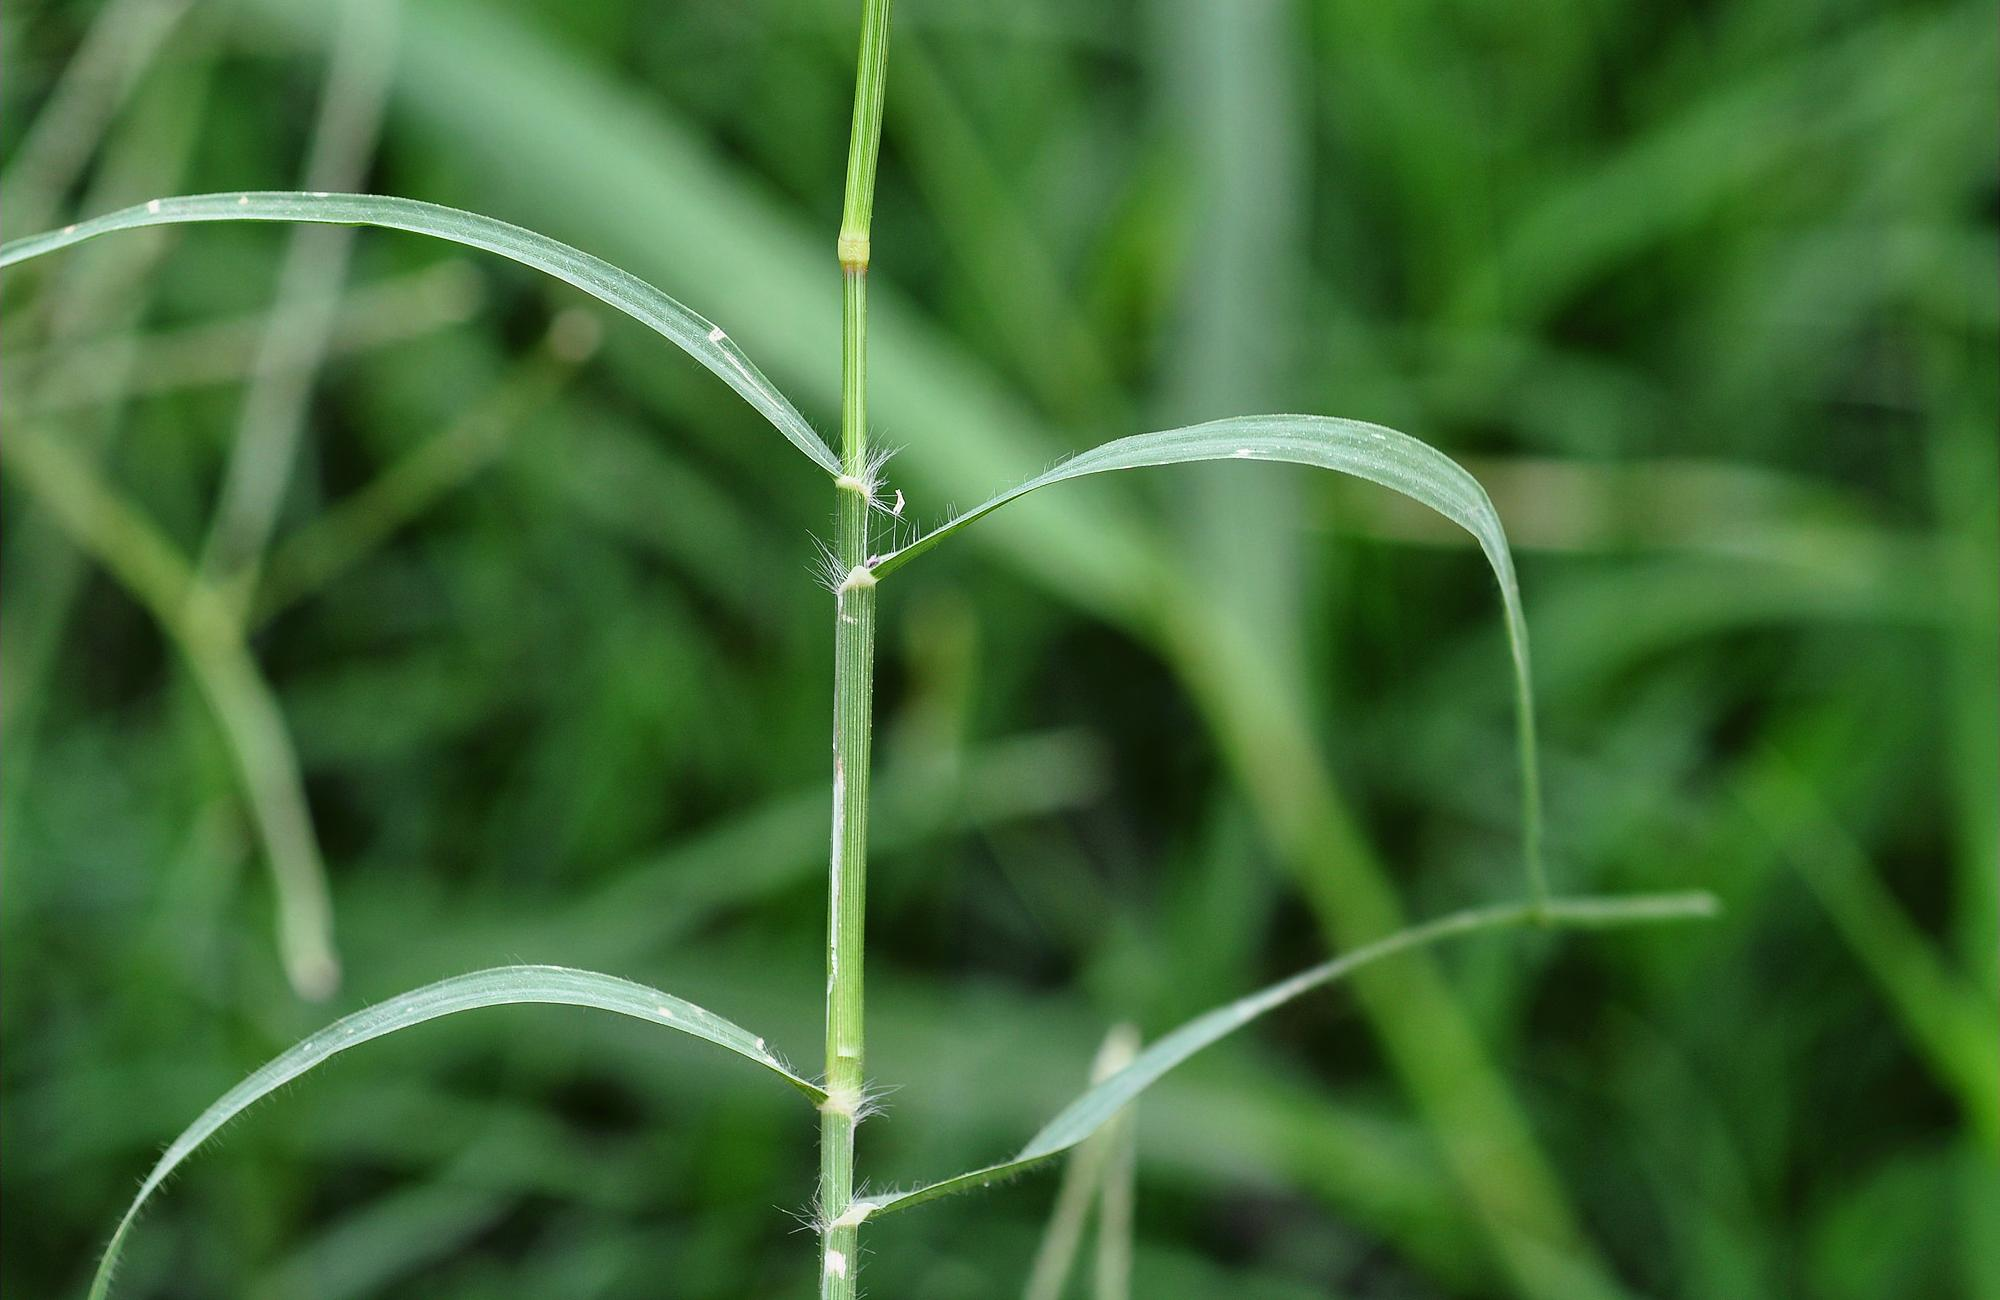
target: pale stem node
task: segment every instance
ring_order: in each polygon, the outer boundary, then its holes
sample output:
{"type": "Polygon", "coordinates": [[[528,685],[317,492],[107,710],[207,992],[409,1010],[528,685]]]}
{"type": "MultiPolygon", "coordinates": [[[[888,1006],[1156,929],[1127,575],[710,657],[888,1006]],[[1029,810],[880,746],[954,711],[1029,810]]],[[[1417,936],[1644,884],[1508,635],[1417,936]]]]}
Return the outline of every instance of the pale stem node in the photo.
{"type": "Polygon", "coordinates": [[[824,1114],[834,1114],[857,1118],[861,1117],[866,1109],[866,1097],[860,1088],[842,1086],[828,1086],[825,1098],[817,1108],[824,1114]]]}
{"type": "Polygon", "coordinates": [[[854,493],[868,509],[877,510],[887,509],[881,496],[882,483],[877,474],[876,458],[871,457],[871,463],[863,467],[861,474],[843,473],[834,479],[836,490],[854,493]]]}
{"type": "Polygon", "coordinates": [[[870,252],[870,237],[865,233],[842,229],[837,240],[837,254],[840,265],[850,271],[864,270],[869,266],[870,252]]]}

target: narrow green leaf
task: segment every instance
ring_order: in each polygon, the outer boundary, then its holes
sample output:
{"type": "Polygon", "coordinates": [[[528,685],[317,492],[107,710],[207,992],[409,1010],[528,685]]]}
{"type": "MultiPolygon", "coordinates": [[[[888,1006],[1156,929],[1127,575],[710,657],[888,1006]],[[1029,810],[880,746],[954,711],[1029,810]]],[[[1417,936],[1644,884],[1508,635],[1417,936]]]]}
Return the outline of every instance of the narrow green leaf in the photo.
{"type": "Polygon", "coordinates": [[[1047,1162],[1082,1143],[1149,1086],[1197,1052],[1271,1010],[1377,960],[1458,935],[1535,923],[1563,928],[1591,928],[1712,916],[1716,901],[1706,892],[1556,900],[1496,905],[1457,912],[1368,944],[1195,1018],[1146,1047],[1129,1066],[1085,1091],[1030,1139],[1012,1159],[897,1194],[869,1199],[869,1218],[1009,1179],[1047,1162]]]}
{"type": "Polygon", "coordinates": [[[489,217],[416,200],[372,195],[287,192],[235,192],[160,199],[0,245],[0,268],[30,259],[110,232],[167,224],[230,221],[290,222],[372,226],[423,234],[498,254],[572,284],[655,330],[725,381],[800,450],[831,475],[841,473],[838,459],[802,416],[720,328],[629,272],[553,239],[489,217]]]}
{"type": "Polygon", "coordinates": [[[1522,773],[1523,847],[1530,892],[1539,900],[1548,895],[1542,853],[1540,784],[1527,632],[1510,550],[1502,524],[1485,490],[1469,472],[1432,446],[1398,431],[1358,421],[1313,415],[1261,415],[1236,417],[1114,440],[1069,458],[1044,473],[959,514],[908,545],[871,561],[878,579],[995,510],[1039,488],[1089,475],[1154,466],[1221,460],[1284,462],[1337,471],[1385,486],[1438,512],[1473,535],[1500,585],[1514,669],[1519,759],[1522,773]]]}
{"type": "Polygon", "coordinates": [[[608,975],[554,966],[509,966],[480,971],[439,981],[343,1018],[272,1059],[216,1101],[170,1145],[148,1175],[114,1233],[97,1270],[90,1293],[91,1300],[106,1297],[126,1236],[144,1204],[178,1165],[233,1118],[257,1101],[334,1055],[366,1041],[454,1013],[498,1005],[537,1003],[593,1008],[630,1016],[705,1039],[765,1067],[818,1103],[825,1100],[824,1090],[787,1067],[758,1037],[696,1005],[641,984],[608,975]]]}

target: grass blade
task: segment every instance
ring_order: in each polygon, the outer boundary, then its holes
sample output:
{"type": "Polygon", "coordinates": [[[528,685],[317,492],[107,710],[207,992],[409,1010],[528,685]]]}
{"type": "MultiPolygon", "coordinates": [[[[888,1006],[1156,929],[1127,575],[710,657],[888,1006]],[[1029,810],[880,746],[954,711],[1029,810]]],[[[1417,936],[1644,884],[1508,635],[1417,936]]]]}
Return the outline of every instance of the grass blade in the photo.
{"type": "Polygon", "coordinates": [[[1500,586],[1514,668],[1519,758],[1522,772],[1523,851],[1531,894],[1538,902],[1547,898],[1546,873],[1542,862],[1540,786],[1527,632],[1510,550],[1501,522],[1485,490],[1469,472],[1439,450],[1404,433],[1359,421],[1312,415],[1261,415],[1230,418],[1115,440],[1071,457],[1051,469],[956,516],[906,546],[875,559],[872,566],[878,579],[997,509],[1037,489],[1075,478],[1130,469],[1217,460],[1284,462],[1337,471],[1387,487],[1439,513],[1471,534],[1485,555],[1500,586]]]}
{"type": "Polygon", "coordinates": [[[509,966],[480,971],[439,981],[342,1018],[265,1064],[217,1100],[173,1142],[152,1169],[113,1234],[93,1281],[89,1300],[107,1297],[124,1241],[141,1208],[175,1168],[234,1117],[260,1099],[338,1053],[372,1039],[451,1014],[491,1006],[532,1003],[568,1005],[610,1011],[668,1027],[717,1044],[774,1072],[817,1103],[826,1099],[824,1091],[783,1064],[761,1038],[693,1004],[633,981],[598,973],[553,966],[509,966]]]}
{"type": "Polygon", "coordinates": [[[592,295],[655,330],[723,380],[821,468],[838,477],[840,462],[797,410],[749,360],[723,330],[641,279],[611,264],[546,236],[482,215],[415,200],[375,195],[283,192],[232,192],[158,199],[0,246],[0,268],[113,232],[159,225],[227,221],[294,222],[372,226],[421,234],[488,251],[550,274],[592,295]]]}
{"type": "Polygon", "coordinates": [[[1405,930],[1342,955],[1198,1017],[1151,1043],[1130,1065],[1083,1093],[1046,1125],[1012,1159],[897,1194],[870,1200],[870,1218],[1009,1179],[1047,1162],[1087,1140],[1155,1081],[1196,1053],[1271,1010],[1380,959],[1458,935],[1536,923],[1568,928],[1591,928],[1702,917],[1715,913],[1715,899],[1704,892],[1553,900],[1546,903],[1513,903],[1463,910],[1405,930]]]}

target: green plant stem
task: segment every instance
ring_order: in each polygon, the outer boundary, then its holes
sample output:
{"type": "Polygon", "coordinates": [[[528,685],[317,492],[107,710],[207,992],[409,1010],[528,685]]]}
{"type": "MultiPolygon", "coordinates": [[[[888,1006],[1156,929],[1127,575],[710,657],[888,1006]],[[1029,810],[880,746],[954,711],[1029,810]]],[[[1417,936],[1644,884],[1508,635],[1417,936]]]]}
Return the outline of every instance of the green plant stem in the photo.
{"type": "Polygon", "coordinates": [[[867,281],[869,237],[884,91],[889,0],[864,0],[850,149],[837,253],[843,276],[842,473],[837,481],[838,505],[836,551],[840,572],[836,591],[833,809],[829,882],[825,1102],[822,1106],[820,1211],[821,1293],[826,1300],[853,1300],[860,1216],[850,1212],[854,1187],[854,1136],[864,1103],[863,967],[867,832],[874,644],[875,580],[868,567],[869,519],[874,493],[867,432],[867,281]]]}

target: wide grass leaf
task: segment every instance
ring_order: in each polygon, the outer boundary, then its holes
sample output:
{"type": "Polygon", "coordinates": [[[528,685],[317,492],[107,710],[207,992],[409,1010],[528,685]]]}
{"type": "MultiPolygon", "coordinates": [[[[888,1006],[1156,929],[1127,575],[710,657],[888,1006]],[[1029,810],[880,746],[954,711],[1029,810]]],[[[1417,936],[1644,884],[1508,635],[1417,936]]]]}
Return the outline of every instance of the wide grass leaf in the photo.
{"type": "Polygon", "coordinates": [[[878,579],[1003,506],[1038,489],[1084,476],[1148,467],[1218,460],[1283,462],[1336,471],[1385,486],[1437,512],[1471,534],[1486,557],[1500,587],[1514,670],[1519,758],[1522,772],[1522,830],[1529,885],[1537,898],[1547,895],[1542,861],[1540,784],[1527,632],[1511,553],[1501,521],[1486,491],[1468,471],[1437,449],[1404,433],[1359,421],[1314,415],[1257,415],[1236,417],[1114,440],[1066,459],[1049,470],[959,514],[909,544],[876,558],[871,565],[878,579]]]}
{"type": "Polygon", "coordinates": [[[1591,928],[1703,917],[1714,913],[1716,900],[1705,892],[1555,900],[1544,903],[1513,903],[1465,910],[1413,927],[1341,955],[1189,1021],[1148,1046],[1129,1065],[1080,1094],[1008,1160],[896,1194],[867,1199],[869,1218],[1002,1181],[1036,1168],[1084,1142],[1161,1077],[1199,1051],[1273,1009],[1375,961],[1454,936],[1533,923],[1570,928],[1591,928]]]}
{"type": "Polygon", "coordinates": [[[280,1054],[223,1095],[174,1140],[150,1172],[115,1231],[101,1261],[90,1292],[91,1300],[106,1297],[126,1236],[145,1202],[195,1149],[252,1104],[336,1054],[370,1040],[448,1015],[490,1006],[533,1003],[569,1005],[615,1012],[705,1039],[772,1071],[817,1103],[825,1101],[825,1091],[784,1064],[760,1037],[685,1000],[622,978],[564,967],[526,965],[495,968],[441,980],[345,1017],[280,1054]]]}
{"type": "Polygon", "coordinates": [[[112,232],[168,224],[232,221],[282,222],[372,226],[423,234],[494,253],[550,274],[592,295],[655,330],[725,381],[805,454],[830,474],[840,474],[839,460],[798,411],[752,363],[723,330],[648,283],[610,263],[538,233],[482,215],[411,199],[371,195],[289,192],[234,192],[158,199],[64,227],[0,244],[0,268],[112,232]]]}

